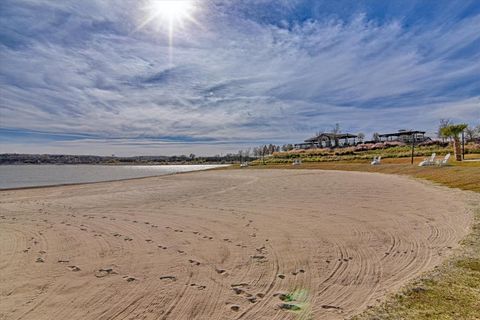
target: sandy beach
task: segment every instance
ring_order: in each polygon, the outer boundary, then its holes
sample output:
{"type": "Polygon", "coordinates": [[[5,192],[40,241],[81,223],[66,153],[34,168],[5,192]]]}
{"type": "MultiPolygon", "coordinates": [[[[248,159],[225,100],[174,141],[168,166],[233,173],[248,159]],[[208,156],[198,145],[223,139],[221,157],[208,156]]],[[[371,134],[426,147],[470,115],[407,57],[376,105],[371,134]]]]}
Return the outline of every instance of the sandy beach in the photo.
{"type": "Polygon", "coordinates": [[[344,319],[377,303],[411,279],[441,263],[469,231],[472,206],[480,204],[479,195],[438,186],[404,177],[369,173],[308,170],[218,170],[125,181],[0,192],[0,319],[283,319],[344,319]]]}

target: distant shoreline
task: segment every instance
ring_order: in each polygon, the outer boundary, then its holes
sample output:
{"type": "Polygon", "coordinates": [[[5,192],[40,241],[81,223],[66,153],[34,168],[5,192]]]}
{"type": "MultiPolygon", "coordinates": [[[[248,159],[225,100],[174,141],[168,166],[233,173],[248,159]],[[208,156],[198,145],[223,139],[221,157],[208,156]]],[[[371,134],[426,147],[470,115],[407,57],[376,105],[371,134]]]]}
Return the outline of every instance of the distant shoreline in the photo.
{"type": "MultiPolygon", "coordinates": [[[[2,187],[0,184],[0,192],[5,191],[32,189],[47,188],[88,184],[93,184],[113,182],[154,178],[165,176],[211,170],[229,166],[220,164],[218,165],[211,164],[205,165],[169,165],[177,168],[177,171],[164,171],[145,173],[141,176],[133,176],[114,178],[105,178],[105,180],[99,179],[101,180],[64,182],[41,184],[36,184],[40,181],[44,181],[45,177],[41,175],[30,181],[26,181],[25,184],[30,183],[32,185],[25,185],[8,187],[2,187]],[[193,170],[185,170],[185,171],[178,167],[185,167],[188,166],[205,166],[197,169],[193,170]]],[[[62,167],[83,167],[87,166],[98,167],[108,167],[108,165],[94,164],[81,164],[77,165],[65,164],[47,164],[31,165],[26,164],[22,165],[3,165],[4,169],[6,167],[51,167],[55,166],[62,167]]],[[[145,166],[147,165],[123,165],[123,167],[155,167],[155,165],[145,166]]],[[[67,172],[66,175],[74,175],[74,178],[78,179],[78,175],[83,173],[81,172],[67,172]]],[[[5,172],[3,173],[0,172],[0,177],[4,179],[5,172]]],[[[118,174],[118,172],[112,172],[109,174],[113,175],[118,174]]],[[[130,171],[123,174],[132,174],[130,171]]],[[[32,174],[39,174],[37,171],[32,174]]],[[[89,171],[84,173],[89,174],[89,171]]],[[[95,175],[91,177],[97,177],[95,175]]],[[[162,165],[166,167],[167,165],[162,165]]]]}

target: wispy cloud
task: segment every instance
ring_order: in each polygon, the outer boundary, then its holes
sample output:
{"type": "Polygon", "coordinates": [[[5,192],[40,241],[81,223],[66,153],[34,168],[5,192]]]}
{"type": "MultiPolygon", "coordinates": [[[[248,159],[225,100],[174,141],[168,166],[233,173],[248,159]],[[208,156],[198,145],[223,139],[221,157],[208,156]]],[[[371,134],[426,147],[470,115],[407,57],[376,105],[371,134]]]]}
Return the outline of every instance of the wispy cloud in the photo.
{"type": "MultiPolygon", "coordinates": [[[[145,3],[134,1],[7,1],[0,4],[0,44],[1,127],[10,130],[88,136],[90,140],[65,141],[61,139],[45,142],[45,148],[88,151],[94,145],[104,145],[105,150],[121,150],[113,145],[122,144],[121,153],[139,153],[139,145],[152,141],[157,153],[182,153],[182,143],[197,142],[197,154],[251,145],[261,141],[294,142],[338,122],[348,131],[367,133],[405,128],[424,128],[432,132],[439,119],[448,117],[458,121],[473,121],[480,118],[480,6],[467,1],[462,6],[422,8],[421,2],[411,1],[398,14],[388,8],[372,7],[369,1],[351,9],[346,4],[314,1],[200,1],[196,17],[200,25],[186,25],[175,33],[172,64],[170,60],[167,36],[151,26],[136,30],[144,14],[145,3]]],[[[2,143],[2,149],[29,149],[28,138],[7,136],[2,143]]]]}

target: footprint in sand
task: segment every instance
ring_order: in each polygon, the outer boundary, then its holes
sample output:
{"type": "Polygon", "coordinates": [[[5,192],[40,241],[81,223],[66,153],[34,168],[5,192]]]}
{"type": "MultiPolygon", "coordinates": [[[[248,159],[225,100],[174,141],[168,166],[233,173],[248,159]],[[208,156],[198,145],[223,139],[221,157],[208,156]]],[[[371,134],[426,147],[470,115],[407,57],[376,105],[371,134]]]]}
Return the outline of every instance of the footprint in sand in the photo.
{"type": "Polygon", "coordinates": [[[321,307],[324,309],[333,309],[340,310],[341,308],[336,306],[328,305],[322,305],[321,307]]]}
{"type": "Polygon", "coordinates": [[[201,264],[199,261],[194,261],[196,260],[189,259],[188,261],[192,264],[198,266],[201,264]]]}
{"type": "Polygon", "coordinates": [[[232,289],[235,293],[235,294],[239,295],[246,292],[244,291],[246,290],[241,289],[243,288],[233,287],[232,289]]]}
{"type": "Polygon", "coordinates": [[[233,305],[229,308],[233,311],[238,312],[240,310],[240,306],[236,305],[233,305]]]}
{"type": "Polygon", "coordinates": [[[204,285],[198,285],[194,283],[190,284],[191,287],[194,287],[199,290],[205,290],[206,288],[206,286],[204,285]]]}
{"type": "Polygon", "coordinates": [[[300,269],[300,270],[292,272],[292,275],[296,276],[297,275],[300,273],[305,273],[305,270],[304,269],[300,269]]]}
{"type": "Polygon", "coordinates": [[[301,307],[298,306],[294,304],[290,303],[283,303],[279,305],[280,310],[281,309],[295,311],[301,310],[301,307]]]}
{"type": "Polygon", "coordinates": [[[70,271],[77,272],[82,270],[77,266],[69,266],[67,267],[70,271]]]}
{"type": "Polygon", "coordinates": [[[245,289],[243,288],[248,288],[248,284],[246,283],[240,283],[236,284],[232,284],[231,286],[233,291],[238,295],[245,293],[246,293],[245,289]]]}
{"type": "Polygon", "coordinates": [[[175,281],[177,280],[176,276],[166,275],[168,276],[162,276],[158,279],[162,280],[166,280],[175,281]]]}
{"type": "Polygon", "coordinates": [[[164,250],[165,250],[168,248],[165,246],[158,245],[158,248],[160,248],[164,250]]]}
{"type": "Polygon", "coordinates": [[[251,259],[253,259],[259,262],[266,262],[267,260],[266,256],[262,255],[255,255],[251,257],[253,258],[251,259]]]}
{"type": "Polygon", "coordinates": [[[265,254],[266,248],[267,247],[263,246],[259,248],[256,248],[256,251],[263,254],[264,252],[265,254]]]}
{"type": "Polygon", "coordinates": [[[102,268],[104,269],[99,269],[95,274],[96,277],[98,278],[102,278],[107,276],[110,275],[119,274],[112,269],[114,268],[102,268]]]}
{"type": "Polygon", "coordinates": [[[43,258],[39,257],[36,259],[37,264],[38,263],[44,263],[45,261],[43,258]]]}
{"type": "Polygon", "coordinates": [[[226,270],[217,268],[215,268],[215,270],[218,274],[222,274],[226,272],[226,270]]]}
{"type": "Polygon", "coordinates": [[[248,301],[251,303],[253,303],[257,302],[257,297],[253,296],[250,295],[250,294],[246,294],[248,295],[247,300],[248,301]]]}
{"type": "Polygon", "coordinates": [[[138,281],[137,280],[137,279],[133,277],[128,276],[124,276],[124,279],[128,282],[138,281]]]}

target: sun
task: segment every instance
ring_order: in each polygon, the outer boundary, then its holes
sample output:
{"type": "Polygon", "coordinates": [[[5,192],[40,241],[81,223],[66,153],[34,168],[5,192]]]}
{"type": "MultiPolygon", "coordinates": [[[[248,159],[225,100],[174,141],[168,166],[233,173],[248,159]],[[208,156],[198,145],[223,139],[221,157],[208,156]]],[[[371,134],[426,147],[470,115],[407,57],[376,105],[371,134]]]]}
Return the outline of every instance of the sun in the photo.
{"type": "Polygon", "coordinates": [[[143,8],[146,13],[146,17],[139,27],[139,30],[148,24],[154,23],[158,28],[168,29],[170,33],[171,33],[176,25],[183,25],[186,19],[191,22],[196,22],[193,16],[196,6],[195,0],[149,0],[147,5],[143,8]]]}
{"type": "Polygon", "coordinates": [[[172,62],[173,50],[174,34],[178,31],[185,28],[186,22],[190,22],[199,26],[201,25],[195,20],[194,15],[198,8],[197,3],[198,0],[146,0],[147,3],[143,9],[146,13],[136,31],[140,30],[150,24],[155,32],[165,31],[168,36],[169,60],[170,64],[172,62]]]}
{"type": "Polygon", "coordinates": [[[192,0],[155,0],[150,2],[149,10],[151,10],[151,15],[155,18],[162,19],[167,22],[180,22],[186,19],[192,19],[191,15],[194,9],[194,5],[192,0]]]}

